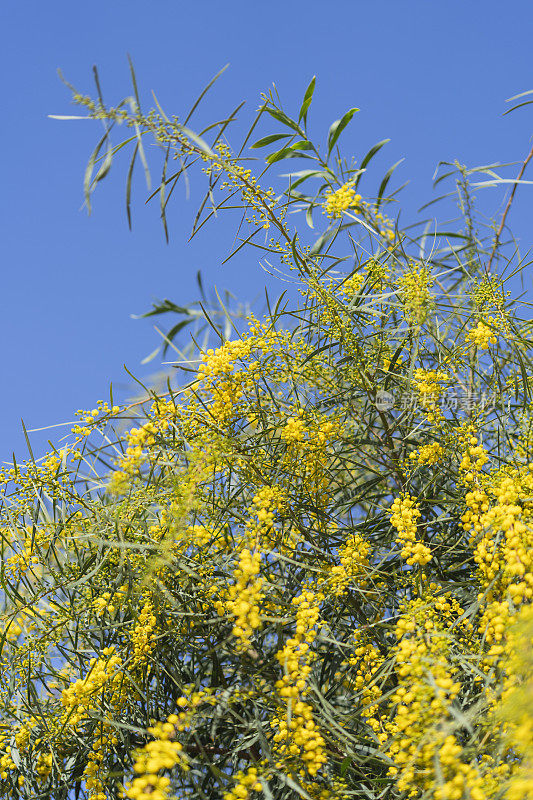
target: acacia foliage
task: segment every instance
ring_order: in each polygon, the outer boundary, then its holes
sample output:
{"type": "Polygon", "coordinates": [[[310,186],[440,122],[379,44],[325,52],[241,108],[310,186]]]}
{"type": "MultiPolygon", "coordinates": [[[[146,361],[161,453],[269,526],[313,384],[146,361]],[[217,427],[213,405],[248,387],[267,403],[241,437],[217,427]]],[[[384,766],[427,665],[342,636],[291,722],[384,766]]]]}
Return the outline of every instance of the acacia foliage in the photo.
{"type": "MultiPolygon", "coordinates": [[[[201,306],[213,333],[212,347],[191,347],[186,379],[125,408],[104,402],[81,414],[72,439],[40,460],[14,466],[3,474],[0,788],[5,797],[177,798],[342,798],[429,797],[441,800],[532,797],[531,663],[533,574],[530,323],[508,293],[505,276],[523,266],[516,254],[507,259],[501,234],[478,233],[466,167],[453,172],[463,220],[444,233],[401,229],[393,220],[388,171],[374,195],[362,196],[361,180],[380,143],[357,164],[342,159],[337,140],[355,112],[354,108],[331,126],[324,151],[314,145],[306,129],[314,80],[293,120],[270,94],[259,114],[282,126],[253,145],[278,148],[266,158],[267,166],[295,157],[313,161],[308,169],[292,172],[280,192],[267,184],[227,142],[227,119],[198,134],[159,109],[143,115],[137,96],[112,109],[75,92],[75,101],[105,125],[105,134],[89,163],[86,191],[104,177],[118,148],[134,148],[126,189],[129,214],[132,169],[148,137],[162,148],[164,165],[159,194],[165,227],[167,198],[179,179],[203,169],[209,186],[193,229],[228,207],[241,209],[251,233],[239,237],[292,287],[265,315],[238,323],[228,310],[224,327],[201,306]],[[133,135],[112,148],[109,133],[119,122],[133,135]],[[304,227],[313,221],[323,232],[311,243],[304,227]]],[[[167,343],[196,315],[167,301],[154,310],[181,315],[167,343]]]]}

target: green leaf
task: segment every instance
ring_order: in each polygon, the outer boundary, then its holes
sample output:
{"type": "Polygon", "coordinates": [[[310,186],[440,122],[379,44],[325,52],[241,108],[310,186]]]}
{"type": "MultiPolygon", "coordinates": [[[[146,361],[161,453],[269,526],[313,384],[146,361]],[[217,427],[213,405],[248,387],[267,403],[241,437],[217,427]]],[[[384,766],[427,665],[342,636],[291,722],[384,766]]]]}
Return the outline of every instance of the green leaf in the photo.
{"type": "Polygon", "coordinates": [[[252,149],[260,148],[268,145],[278,140],[292,136],[292,134],[278,133],[279,134],[274,134],[263,137],[253,144],[251,146],[252,149]]]}
{"type": "Polygon", "coordinates": [[[138,150],[144,170],[146,183],[148,192],[151,188],[151,178],[149,169],[142,142],[142,134],[138,124],[135,121],[135,129],[137,140],[138,150]]]}
{"type": "Polygon", "coordinates": [[[168,244],[169,240],[169,236],[166,217],[166,200],[165,196],[166,176],[166,172],[168,161],[170,146],[166,147],[165,159],[163,165],[159,194],[160,200],[160,215],[164,230],[166,241],[168,244]]]}
{"type": "Polygon", "coordinates": [[[295,178],[297,179],[291,182],[291,188],[293,189],[311,177],[321,177],[327,180],[328,176],[323,170],[304,170],[298,171],[281,176],[284,177],[295,178]]]}
{"type": "Polygon", "coordinates": [[[293,147],[287,147],[273,153],[264,160],[269,164],[271,164],[286,158],[302,157],[300,158],[311,158],[293,147]]]}
{"type": "MultiPolygon", "coordinates": [[[[90,156],[85,172],[83,185],[84,189],[84,195],[88,210],[89,215],[91,211],[90,195],[96,181],[92,177],[95,165],[98,159],[100,151],[103,146],[107,141],[109,135],[107,129],[90,156]]],[[[110,158],[109,144],[105,160],[110,158]]],[[[109,170],[110,163],[105,173],[97,180],[101,180],[109,170]]]]}
{"type": "Polygon", "coordinates": [[[349,123],[354,115],[360,109],[356,108],[353,108],[344,114],[342,118],[334,122],[331,126],[328,133],[328,156],[329,156],[340,135],[349,123]]]}
{"type": "Polygon", "coordinates": [[[204,89],[194,103],[192,107],[185,120],[186,125],[203,98],[218,79],[225,71],[229,66],[229,64],[226,64],[211,80],[204,89]]]}
{"type": "Polygon", "coordinates": [[[140,100],[136,78],[132,60],[129,52],[127,55],[132,83],[134,90],[135,97],[137,105],[137,109],[140,113],[141,107],[140,100]]]}
{"type": "Polygon", "coordinates": [[[340,767],[340,773],[343,778],[345,776],[348,769],[351,766],[352,762],[352,758],[350,756],[346,756],[342,761],[340,767]]]}
{"type": "Polygon", "coordinates": [[[294,130],[303,136],[304,134],[298,124],[291,119],[283,112],[277,109],[273,108],[266,108],[265,110],[275,119],[294,130]]]}
{"type": "MultiPolygon", "coordinates": [[[[533,103],[533,100],[527,100],[513,106],[505,111],[504,115],[508,114],[517,109],[526,105],[533,103]]],[[[508,99],[506,102],[512,102],[526,96],[533,94],[533,90],[529,90],[518,94],[508,99]]]]}
{"type": "Polygon", "coordinates": [[[355,184],[356,189],[362,177],[363,172],[366,168],[368,164],[371,160],[378,152],[384,145],[390,141],[390,139],[384,139],[379,142],[372,147],[368,152],[363,159],[361,163],[360,169],[360,173],[355,184]]]}
{"type": "Polygon", "coordinates": [[[528,100],[516,105],[504,112],[504,115],[508,114],[522,107],[529,105],[533,103],[533,100],[528,100]]]}
{"type": "Polygon", "coordinates": [[[312,101],[315,88],[316,80],[316,76],[313,77],[306,90],[300,111],[299,113],[298,122],[303,119],[305,125],[307,116],[307,112],[312,101]]]}
{"type": "Polygon", "coordinates": [[[170,344],[179,332],[181,330],[193,321],[190,319],[185,319],[175,324],[171,329],[166,335],[165,340],[165,344],[163,350],[163,357],[167,351],[170,344]]]}
{"type": "Polygon", "coordinates": [[[314,243],[309,252],[310,255],[316,255],[320,253],[326,243],[330,241],[338,233],[340,225],[336,228],[327,231],[319,237],[319,239],[314,243]]]}
{"type": "Polygon", "coordinates": [[[402,163],[404,159],[402,158],[397,162],[388,170],[383,179],[380,185],[377,199],[376,208],[380,207],[384,192],[391,177],[396,168],[402,163]]]}
{"type": "Polygon", "coordinates": [[[105,178],[109,171],[111,167],[112,163],[112,151],[110,143],[108,138],[107,144],[107,148],[105,157],[102,164],[99,169],[94,179],[94,184],[95,184],[105,178]]]}
{"type": "Polygon", "coordinates": [[[418,213],[426,209],[432,205],[437,203],[445,199],[456,195],[456,191],[450,192],[433,199],[419,208],[418,213]]]}
{"type": "Polygon", "coordinates": [[[313,149],[313,144],[306,139],[302,139],[297,141],[290,145],[290,148],[294,150],[309,150],[313,149]]]}
{"type": "Polygon", "coordinates": [[[294,199],[303,201],[307,203],[311,203],[314,198],[299,191],[289,188],[286,193],[289,196],[294,199]]]}
{"type": "Polygon", "coordinates": [[[133,315],[133,318],[140,319],[169,312],[189,315],[191,314],[190,309],[183,307],[177,305],[168,299],[166,299],[161,302],[155,303],[150,311],[140,315],[133,315]]]}
{"type": "Polygon", "coordinates": [[[138,146],[138,142],[135,147],[128,171],[127,177],[126,190],[126,209],[128,224],[130,230],[132,229],[131,212],[131,187],[133,171],[139,145],[138,146]]]}

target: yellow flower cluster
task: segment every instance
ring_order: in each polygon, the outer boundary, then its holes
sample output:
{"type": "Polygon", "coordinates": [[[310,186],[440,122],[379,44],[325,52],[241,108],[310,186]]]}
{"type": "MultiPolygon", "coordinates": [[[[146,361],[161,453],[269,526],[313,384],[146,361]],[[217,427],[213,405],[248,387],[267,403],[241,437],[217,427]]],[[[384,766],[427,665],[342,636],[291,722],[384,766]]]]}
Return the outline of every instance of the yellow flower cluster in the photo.
{"type": "Polygon", "coordinates": [[[98,709],[101,698],[102,690],[110,686],[112,690],[120,688],[122,681],[122,676],[120,671],[122,664],[121,658],[117,655],[114,647],[103,648],[101,657],[91,659],[89,671],[84,678],[78,679],[62,691],[62,704],[65,710],[65,723],[75,729],[88,717],[91,711],[98,709]]]}
{"type": "Polygon", "coordinates": [[[376,258],[371,258],[365,265],[364,269],[369,285],[378,290],[382,290],[385,284],[389,282],[391,278],[390,268],[388,264],[376,258]]]}
{"type": "MultiPolygon", "coordinates": [[[[274,365],[279,366],[279,360],[293,348],[288,332],[275,330],[268,322],[261,323],[251,314],[248,318],[249,331],[239,339],[227,341],[217,349],[210,349],[205,352],[198,370],[199,390],[210,406],[210,417],[216,425],[224,425],[232,419],[240,402],[245,402],[246,393],[257,391],[258,363],[252,359],[252,353],[261,353],[263,365],[261,376],[266,379],[269,370],[266,366],[267,358],[272,355],[272,371],[279,375],[279,370],[274,370],[274,365]],[[237,369],[238,361],[241,365],[241,370],[237,369]]],[[[189,404],[190,411],[194,408],[194,404],[189,404]]]]}
{"type": "Polygon", "coordinates": [[[19,550],[10,557],[6,559],[5,564],[6,569],[11,576],[19,578],[29,571],[35,573],[40,560],[39,554],[47,544],[47,538],[43,531],[40,531],[36,534],[33,533],[31,527],[29,527],[20,532],[25,535],[23,541],[17,541],[13,535],[7,530],[3,531],[7,541],[11,541],[11,548],[19,550]]]}
{"type": "Polygon", "coordinates": [[[274,522],[275,511],[280,509],[283,504],[282,492],[279,487],[264,486],[256,492],[252,500],[252,513],[260,527],[256,527],[254,519],[251,522],[252,530],[257,534],[268,531],[273,526],[274,522]]]}
{"type": "Polygon", "coordinates": [[[343,296],[339,297],[339,290],[338,285],[320,278],[316,275],[311,275],[308,279],[309,289],[305,294],[307,301],[316,299],[318,303],[317,312],[317,321],[326,337],[343,342],[343,347],[348,349],[354,338],[353,333],[353,324],[343,296]]]}
{"type": "Polygon", "coordinates": [[[396,627],[396,666],[398,685],[391,698],[395,711],[393,719],[385,724],[385,730],[379,737],[384,742],[389,739],[388,755],[394,763],[388,774],[395,776],[398,790],[416,794],[425,792],[439,800],[459,800],[467,795],[476,800],[484,800],[483,780],[477,767],[463,759],[462,748],[454,734],[449,733],[449,721],[454,719],[453,703],[461,689],[451,657],[450,649],[454,640],[450,635],[450,630],[456,630],[466,641],[472,634],[472,624],[462,621],[463,610],[456,600],[446,595],[434,596],[439,587],[431,583],[428,587],[428,595],[405,605],[396,627]]]}
{"type": "Polygon", "coordinates": [[[503,288],[503,283],[502,279],[489,273],[482,278],[476,279],[473,282],[469,293],[470,297],[478,312],[485,314],[491,308],[496,314],[495,323],[503,332],[508,333],[510,329],[509,322],[509,315],[505,306],[510,295],[509,291],[505,292],[503,288]]]}
{"type": "Polygon", "coordinates": [[[141,665],[145,663],[153,649],[157,634],[157,619],[155,615],[153,603],[150,597],[144,599],[136,624],[131,632],[131,639],[133,647],[133,659],[135,664],[141,665]]]}
{"type": "Polygon", "coordinates": [[[365,577],[368,571],[370,546],[360,534],[352,534],[345,543],[339,550],[339,554],[340,564],[332,566],[328,583],[334,595],[339,595],[348,589],[351,583],[357,581],[359,586],[365,586],[366,582],[365,577]]]}
{"type": "Polygon", "coordinates": [[[261,555],[259,551],[252,552],[247,548],[240,553],[239,566],[234,572],[235,584],[230,587],[227,601],[215,601],[215,607],[221,616],[226,612],[234,617],[233,635],[238,639],[240,649],[247,650],[251,645],[251,638],[254,631],[260,627],[261,623],[259,603],[263,595],[261,590],[263,585],[263,580],[260,575],[261,563],[261,555]]]}
{"type": "Polygon", "coordinates": [[[365,276],[360,273],[354,273],[346,278],[339,286],[339,292],[347,299],[351,298],[358,294],[365,281],[365,276]]]}
{"type": "Polygon", "coordinates": [[[181,733],[188,729],[197,713],[197,709],[202,705],[212,705],[216,703],[216,697],[213,696],[212,689],[208,688],[196,691],[193,685],[184,688],[186,693],[177,699],[176,704],[180,710],[174,723],[177,731],[181,733]]]}
{"type": "Polygon", "coordinates": [[[196,524],[188,527],[187,532],[191,540],[197,547],[201,548],[203,547],[216,538],[217,533],[214,527],[204,525],[196,524]]]}
{"type": "Polygon", "coordinates": [[[224,793],[223,800],[248,800],[251,792],[260,792],[264,789],[258,778],[258,771],[256,767],[250,767],[246,772],[240,771],[234,776],[236,783],[229,792],[224,793]]]}
{"type": "Polygon", "coordinates": [[[41,780],[45,779],[51,774],[53,765],[53,757],[51,752],[45,753],[42,752],[38,754],[36,770],[41,780]]]}
{"type": "Polygon", "coordinates": [[[467,510],[462,518],[464,529],[473,531],[472,543],[475,543],[475,533],[479,536],[474,552],[474,559],[477,564],[482,590],[478,597],[479,603],[486,604],[480,622],[480,630],[490,647],[488,659],[500,657],[504,650],[505,629],[514,617],[515,609],[533,599],[533,513],[528,500],[533,493],[533,464],[496,475],[483,491],[479,490],[468,492],[465,498],[467,510]]]}
{"type": "MultiPolygon", "coordinates": [[[[481,518],[483,513],[489,510],[489,498],[485,491],[478,488],[466,493],[465,498],[466,512],[461,516],[462,526],[465,531],[472,531],[474,535],[482,530],[481,518]]],[[[472,536],[471,542],[474,540],[472,536]]]]}
{"type": "Polygon", "coordinates": [[[276,766],[281,769],[286,762],[294,761],[303,765],[304,769],[299,769],[298,774],[303,778],[307,772],[310,776],[315,776],[327,761],[325,742],[313,718],[312,706],[301,698],[307,694],[307,680],[311,670],[311,655],[310,648],[316,636],[316,627],[319,622],[319,605],[323,598],[322,594],[305,590],[291,602],[297,608],[295,636],[288,639],[283,649],[275,654],[284,672],[283,678],[274,683],[283,704],[277,716],[271,720],[271,726],[276,732],[273,738],[276,745],[275,751],[278,759],[276,766]]]}
{"type": "Polygon", "coordinates": [[[417,368],[414,373],[414,386],[419,393],[423,407],[431,407],[439,398],[444,388],[441,384],[446,382],[449,378],[447,373],[440,371],[417,368]]]}
{"type": "MultiPolygon", "coordinates": [[[[361,195],[357,194],[354,188],[355,180],[344,183],[338,190],[327,189],[325,193],[325,199],[322,204],[323,212],[331,219],[341,218],[344,212],[351,210],[356,214],[360,214],[378,235],[384,239],[388,251],[393,250],[396,237],[393,222],[379,211],[379,205],[363,200],[361,195]]],[[[353,295],[360,288],[355,281],[354,290],[347,293],[353,295]]]]}
{"type": "Polygon", "coordinates": [[[342,217],[343,212],[349,209],[353,209],[357,212],[362,195],[356,194],[352,181],[345,183],[345,184],[335,191],[330,189],[326,191],[326,198],[323,204],[324,213],[329,217],[334,218],[342,217]]]}
{"type": "Polygon", "coordinates": [[[28,636],[36,630],[36,614],[34,610],[29,607],[14,614],[0,616],[0,636],[5,641],[11,643],[15,643],[21,635],[28,636]]]}
{"type": "Polygon", "coordinates": [[[135,753],[134,771],[138,775],[126,787],[126,796],[132,800],[143,800],[149,794],[151,800],[165,800],[169,796],[171,780],[168,776],[159,774],[166,770],[171,770],[177,765],[186,770],[188,766],[181,743],[175,740],[177,730],[175,726],[178,721],[178,716],[174,714],[169,716],[164,723],[159,722],[148,728],[148,732],[155,738],[135,753]]]}
{"type": "Polygon", "coordinates": [[[16,766],[11,755],[11,747],[8,743],[8,737],[0,733],[0,778],[4,780],[8,778],[9,771],[16,769],[16,766]]]}
{"type": "Polygon", "coordinates": [[[300,417],[289,418],[281,432],[282,439],[289,444],[293,445],[298,443],[304,441],[307,431],[304,421],[300,417]]]}
{"type": "Polygon", "coordinates": [[[528,605],[521,609],[515,621],[508,629],[506,647],[499,666],[506,672],[501,700],[496,707],[497,716],[504,724],[504,737],[506,746],[512,748],[511,752],[519,754],[520,760],[514,767],[511,779],[506,783],[506,800],[529,800],[533,795],[533,605],[528,605]]]}
{"type": "Polygon", "coordinates": [[[493,317],[488,317],[487,322],[479,321],[476,326],[467,332],[466,339],[471,342],[480,350],[487,349],[489,344],[495,344],[497,341],[497,337],[494,331],[495,322],[493,317]]]}
{"type": "Polygon", "coordinates": [[[127,593],[128,589],[127,585],[123,585],[115,592],[105,592],[101,595],[92,601],[92,606],[95,610],[96,614],[101,617],[107,612],[111,615],[115,613],[117,609],[121,607],[127,593]]]}
{"type": "Polygon", "coordinates": [[[109,491],[113,493],[121,493],[128,484],[129,479],[135,476],[146,458],[145,450],[151,446],[155,440],[156,428],[153,422],[151,421],[137,428],[132,428],[126,436],[127,442],[126,451],[120,462],[120,469],[113,472],[110,480],[109,491]]]}
{"type": "MultiPolygon", "coordinates": [[[[382,726],[379,703],[382,693],[377,677],[385,659],[378,649],[360,629],[353,632],[353,655],[349,656],[346,663],[354,669],[350,677],[360,705],[363,718],[376,735],[380,733],[382,726]]],[[[341,679],[342,673],[336,675],[337,680],[341,679]]],[[[347,688],[351,688],[347,681],[347,688]]]]}
{"type": "Polygon", "coordinates": [[[443,371],[437,370],[429,370],[422,368],[417,368],[414,373],[413,383],[417,393],[418,391],[421,407],[426,411],[428,422],[438,422],[442,420],[442,413],[438,406],[439,399],[445,388],[442,384],[446,383],[449,379],[449,375],[443,371]]]}
{"type": "Polygon", "coordinates": [[[20,754],[21,753],[25,753],[28,748],[31,736],[31,731],[37,725],[37,720],[35,717],[31,717],[25,725],[23,723],[15,735],[15,742],[20,754]]]}
{"type": "Polygon", "coordinates": [[[363,209],[366,213],[367,220],[371,222],[379,234],[384,239],[387,251],[393,251],[396,238],[393,221],[379,211],[377,206],[363,201],[363,209]]]}
{"type": "Polygon", "coordinates": [[[409,459],[415,461],[420,465],[432,465],[439,462],[442,458],[444,454],[444,450],[441,444],[437,442],[433,442],[426,445],[422,445],[418,450],[413,452],[409,455],[409,459]]]}
{"type": "Polygon", "coordinates": [[[98,407],[88,411],[79,409],[76,413],[80,420],[80,424],[75,425],[71,430],[77,437],[74,443],[74,447],[90,435],[97,420],[100,422],[106,419],[116,416],[120,413],[120,407],[115,405],[110,407],[107,402],[99,400],[97,404],[98,407]]]}
{"type": "Polygon", "coordinates": [[[397,538],[402,547],[401,556],[406,559],[407,564],[412,565],[418,564],[422,566],[430,562],[432,557],[430,547],[417,540],[417,521],[420,516],[420,511],[415,498],[407,494],[395,499],[390,509],[390,522],[396,529],[398,533],[397,538]]]}
{"type": "Polygon", "coordinates": [[[222,375],[228,375],[234,371],[236,362],[241,359],[245,359],[249,354],[253,345],[253,341],[249,339],[227,340],[223,345],[216,349],[208,349],[205,354],[201,363],[198,369],[198,379],[203,382],[207,378],[214,379],[222,375]]]}
{"type": "Polygon", "coordinates": [[[464,480],[468,483],[472,483],[481,472],[484,466],[488,461],[488,457],[483,447],[479,443],[478,437],[473,435],[467,435],[462,443],[464,448],[463,454],[458,468],[463,472],[464,480]]]}
{"type": "Polygon", "coordinates": [[[433,303],[434,297],[431,292],[431,288],[433,284],[433,279],[427,267],[418,263],[412,263],[411,268],[400,278],[399,283],[403,305],[405,318],[409,325],[420,325],[425,321],[433,303]]]}
{"type": "Polygon", "coordinates": [[[93,741],[91,751],[83,774],[85,779],[85,787],[90,800],[106,800],[105,783],[104,783],[106,776],[103,772],[102,768],[106,753],[110,751],[119,741],[115,733],[108,730],[105,723],[101,723],[98,732],[93,741]]]}

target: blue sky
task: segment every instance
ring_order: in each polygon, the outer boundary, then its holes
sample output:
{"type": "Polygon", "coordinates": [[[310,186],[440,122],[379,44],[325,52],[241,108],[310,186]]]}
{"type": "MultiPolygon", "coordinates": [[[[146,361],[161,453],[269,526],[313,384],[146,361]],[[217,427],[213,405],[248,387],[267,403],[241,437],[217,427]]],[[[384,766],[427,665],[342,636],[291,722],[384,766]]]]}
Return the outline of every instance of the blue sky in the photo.
{"type": "MultiPolygon", "coordinates": [[[[229,288],[248,300],[261,292],[266,277],[251,258],[221,266],[233,233],[222,222],[188,246],[186,242],[195,208],[180,194],[170,213],[171,244],[164,244],[156,206],[143,207],[145,191],[138,181],[132,233],[128,230],[124,210],[124,166],[118,165],[96,193],[91,218],[83,207],[82,180],[85,163],[100,131],[90,122],[57,122],[46,115],[73,113],[69,93],[57,77],[57,68],[82,91],[92,92],[91,65],[98,65],[106,100],[113,104],[130,92],[126,53],[132,54],[144,98],[153,88],[168,112],[181,114],[216,71],[229,62],[230,66],[214,90],[204,113],[213,118],[246,99],[244,121],[252,120],[262,92],[275,82],[287,107],[295,110],[312,75],[318,75],[313,117],[324,129],[352,105],[361,109],[344,138],[345,152],[360,159],[373,143],[388,136],[391,140],[376,168],[383,170],[405,156],[397,181],[411,180],[404,199],[409,210],[431,197],[431,178],[438,160],[457,158],[470,165],[523,159],[529,147],[532,117],[528,109],[503,117],[506,97],[533,88],[531,41],[533,17],[530,0],[329,0],[246,2],[238,1],[194,3],[175,0],[93,0],[87,3],[4,0],[0,14],[3,37],[0,59],[3,79],[2,236],[0,240],[3,272],[0,321],[3,349],[0,425],[0,461],[26,457],[20,418],[31,429],[71,420],[76,409],[108,397],[111,380],[122,398],[133,388],[123,366],[142,378],[158,365],[142,366],[140,362],[159,342],[150,320],[132,320],[160,296],[185,304],[197,298],[195,275],[200,268],[207,283],[229,288]]],[[[526,248],[529,244],[533,187],[523,187],[511,222],[526,248]]],[[[58,441],[62,428],[31,437],[37,454],[42,452],[48,437],[58,441]]],[[[501,197],[494,193],[495,211],[501,197]]]]}

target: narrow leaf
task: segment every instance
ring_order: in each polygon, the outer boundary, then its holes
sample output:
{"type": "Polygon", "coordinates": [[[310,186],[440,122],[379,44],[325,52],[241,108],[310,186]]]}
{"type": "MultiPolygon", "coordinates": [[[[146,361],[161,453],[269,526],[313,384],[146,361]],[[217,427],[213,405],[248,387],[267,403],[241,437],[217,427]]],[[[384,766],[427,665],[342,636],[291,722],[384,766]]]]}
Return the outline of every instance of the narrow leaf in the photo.
{"type": "Polygon", "coordinates": [[[328,133],[328,156],[329,156],[340,135],[349,123],[354,115],[359,109],[353,108],[344,114],[342,118],[334,122],[331,126],[328,133]]]}
{"type": "Polygon", "coordinates": [[[253,144],[251,146],[252,149],[260,148],[268,145],[280,139],[285,138],[292,136],[292,134],[278,133],[279,134],[274,134],[263,137],[253,144]]]}
{"type": "Polygon", "coordinates": [[[147,190],[150,191],[151,187],[151,178],[149,169],[142,142],[142,136],[141,132],[137,123],[135,123],[135,128],[140,157],[144,168],[147,190]]]}
{"type": "Polygon", "coordinates": [[[360,174],[357,179],[355,186],[356,189],[362,177],[363,172],[366,168],[368,164],[371,160],[379,151],[384,145],[390,141],[390,139],[386,139],[380,141],[371,148],[362,160],[360,168],[360,174]]]}
{"type": "Polygon", "coordinates": [[[126,209],[128,224],[130,230],[132,229],[131,212],[131,190],[132,178],[134,167],[135,162],[138,150],[138,142],[135,147],[128,171],[127,177],[126,190],[126,209]]]}
{"type": "Polygon", "coordinates": [[[127,55],[131,78],[137,105],[137,109],[140,113],[141,107],[140,100],[136,78],[132,60],[129,52],[127,55]]]}
{"type": "Polygon", "coordinates": [[[85,201],[86,201],[89,215],[91,211],[90,195],[92,188],[92,178],[94,167],[101,149],[108,137],[107,130],[104,135],[97,144],[90,157],[85,171],[83,184],[85,201]]]}
{"type": "Polygon", "coordinates": [[[291,119],[283,112],[277,109],[266,108],[265,110],[274,118],[281,122],[283,124],[298,132],[302,136],[304,135],[298,124],[291,119]]]}
{"type": "Polygon", "coordinates": [[[166,335],[166,339],[165,344],[163,350],[163,357],[167,351],[170,344],[179,332],[181,330],[186,326],[191,323],[192,319],[186,319],[179,322],[171,328],[171,329],[166,335]]]}
{"type": "Polygon", "coordinates": [[[309,158],[311,157],[291,147],[287,147],[273,153],[265,159],[266,163],[271,164],[284,159],[289,158],[301,157],[302,158],[309,158]]]}
{"type": "Polygon", "coordinates": [[[310,255],[316,255],[321,252],[325,244],[328,242],[338,233],[339,227],[328,231],[327,231],[318,238],[311,248],[309,252],[310,255]]]}
{"type": "Polygon", "coordinates": [[[377,199],[376,208],[380,207],[384,192],[391,177],[396,168],[402,163],[404,159],[402,158],[397,162],[388,170],[383,179],[380,185],[377,199]]]}
{"type": "Polygon", "coordinates": [[[177,305],[168,299],[166,299],[161,302],[155,303],[150,311],[140,315],[132,315],[133,318],[137,319],[144,318],[169,312],[181,314],[191,315],[190,309],[183,307],[177,305]]]}
{"type": "Polygon", "coordinates": [[[60,120],[92,120],[92,117],[88,116],[65,115],[61,115],[49,114],[48,118],[60,120]]]}
{"type": "Polygon", "coordinates": [[[203,98],[216,81],[225,71],[229,66],[227,63],[211,80],[204,89],[199,96],[193,105],[190,111],[185,120],[186,125],[203,98]]]}
{"type": "Polygon", "coordinates": [[[313,77],[306,90],[302,104],[299,114],[298,122],[303,119],[306,124],[307,112],[312,101],[315,88],[316,80],[316,76],[313,77]]]}

